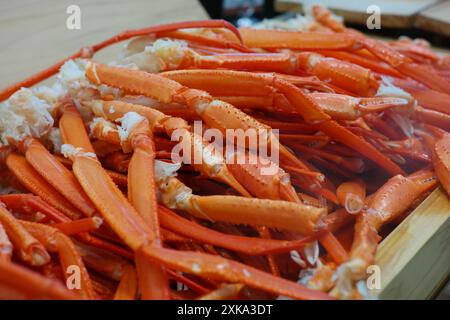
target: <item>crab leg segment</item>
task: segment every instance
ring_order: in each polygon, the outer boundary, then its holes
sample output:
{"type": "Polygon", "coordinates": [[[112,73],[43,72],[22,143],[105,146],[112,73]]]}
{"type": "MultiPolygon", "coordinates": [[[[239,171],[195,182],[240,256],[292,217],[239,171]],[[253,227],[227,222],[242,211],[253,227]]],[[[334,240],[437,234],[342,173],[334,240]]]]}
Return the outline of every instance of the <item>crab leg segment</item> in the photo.
{"type": "Polygon", "coordinates": [[[3,203],[0,202],[0,222],[5,229],[9,238],[13,244],[15,249],[22,260],[33,266],[42,266],[50,261],[50,256],[40,241],[31,235],[9,211],[5,208],[3,203]]]}
{"type": "Polygon", "coordinates": [[[67,281],[71,274],[73,266],[77,266],[79,271],[80,281],[79,289],[75,287],[76,292],[78,292],[83,299],[92,299],[96,297],[87,271],[81,257],[71,239],[58,230],[52,227],[37,223],[27,222],[22,222],[22,224],[30,233],[41,241],[51,251],[58,252],[62,268],[67,281]]]}
{"type": "MultiPolygon", "coordinates": [[[[157,211],[156,188],[154,174],[154,166],[155,154],[154,145],[150,128],[147,120],[135,113],[127,113],[122,119],[122,130],[127,129],[128,137],[123,137],[131,146],[134,151],[129,165],[128,174],[128,198],[130,202],[145,221],[150,228],[149,239],[150,243],[160,244],[160,237],[158,215],[157,211]]],[[[167,277],[163,269],[159,266],[143,259],[136,252],[136,264],[139,281],[143,299],[167,299],[170,297],[167,277]]]]}
{"type": "Polygon", "coordinates": [[[303,32],[259,29],[241,28],[239,31],[243,39],[245,45],[251,48],[276,49],[284,48],[288,49],[307,50],[343,50],[351,49],[356,47],[356,41],[351,35],[345,34],[339,34],[316,32],[303,32]]]}
{"type": "Polygon", "coordinates": [[[183,218],[167,208],[160,206],[158,211],[162,226],[179,234],[196,240],[235,251],[253,255],[262,255],[272,253],[280,253],[301,248],[309,242],[313,241],[313,237],[306,237],[302,239],[293,241],[289,241],[266,239],[231,235],[222,233],[205,227],[201,225],[183,218]]]}
{"type": "Polygon", "coordinates": [[[348,213],[355,214],[360,212],[364,207],[366,191],[364,182],[358,180],[356,181],[351,181],[343,183],[338,187],[336,193],[340,204],[346,209],[348,213]]]}
{"type": "Polygon", "coordinates": [[[144,255],[151,259],[171,268],[205,277],[233,283],[241,283],[262,290],[298,299],[329,299],[329,296],[320,292],[308,289],[294,282],[289,281],[240,263],[217,256],[203,253],[187,251],[179,251],[153,246],[148,246],[142,249],[144,255]]]}
{"type": "Polygon", "coordinates": [[[96,212],[96,208],[85,194],[72,172],[69,170],[59,161],[36,139],[26,139],[23,143],[26,159],[41,176],[57,190],[72,204],[87,216],[91,216],[96,212]]]}
{"type": "Polygon", "coordinates": [[[326,209],[314,207],[302,204],[278,200],[259,199],[234,196],[201,196],[193,195],[191,190],[175,177],[171,176],[178,167],[157,160],[155,170],[157,183],[162,193],[161,201],[170,208],[184,210],[199,218],[208,220],[229,222],[239,224],[248,224],[257,226],[264,225],[270,228],[276,228],[295,232],[307,235],[311,235],[320,229],[318,223],[322,217],[326,214],[326,209]]]}
{"type": "Polygon", "coordinates": [[[68,217],[76,219],[80,217],[81,213],[70,203],[51,185],[38,174],[25,158],[19,155],[12,153],[7,157],[6,162],[7,166],[27,189],[36,195],[37,195],[46,202],[63,213],[68,217]]]}
{"type": "Polygon", "coordinates": [[[22,299],[26,298],[31,299],[77,299],[76,295],[68,290],[57,281],[44,277],[37,273],[13,263],[0,260],[0,286],[2,289],[0,293],[0,297],[12,299],[10,298],[15,297],[18,299],[22,299]]]}

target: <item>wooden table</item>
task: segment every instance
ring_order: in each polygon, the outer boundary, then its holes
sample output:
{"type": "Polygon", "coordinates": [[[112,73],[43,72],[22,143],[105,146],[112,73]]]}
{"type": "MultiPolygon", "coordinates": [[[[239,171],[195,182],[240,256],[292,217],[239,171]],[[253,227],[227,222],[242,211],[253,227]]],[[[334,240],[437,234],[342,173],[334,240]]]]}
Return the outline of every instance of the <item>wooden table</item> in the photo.
{"type": "MultiPolygon", "coordinates": [[[[192,20],[207,19],[208,15],[197,0],[104,0],[100,1],[78,0],[22,0],[18,1],[0,1],[0,38],[2,42],[0,49],[0,89],[45,68],[77,51],[81,47],[96,43],[124,30],[144,27],[159,23],[192,20]],[[67,7],[72,4],[77,4],[81,10],[81,30],[69,30],[66,26],[66,21],[69,16],[66,12],[67,7]]],[[[115,56],[121,45],[104,51],[98,56],[106,60],[115,56]]]]}

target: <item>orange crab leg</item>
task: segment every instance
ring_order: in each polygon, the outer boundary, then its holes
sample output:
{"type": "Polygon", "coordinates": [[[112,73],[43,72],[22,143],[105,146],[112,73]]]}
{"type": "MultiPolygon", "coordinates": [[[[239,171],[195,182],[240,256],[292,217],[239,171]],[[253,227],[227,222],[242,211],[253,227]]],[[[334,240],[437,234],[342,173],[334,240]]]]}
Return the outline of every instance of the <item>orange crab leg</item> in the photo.
{"type": "Polygon", "coordinates": [[[124,271],[117,289],[114,296],[114,300],[135,300],[138,287],[138,281],[136,271],[134,267],[128,266],[124,271]]]}
{"type": "Polygon", "coordinates": [[[80,49],[78,52],[42,71],[18,83],[11,85],[0,92],[0,102],[6,99],[11,95],[22,87],[29,87],[57,73],[62,65],[69,60],[86,57],[91,57],[96,52],[111,45],[134,37],[161,32],[174,31],[179,29],[198,28],[204,27],[215,28],[226,28],[235,34],[238,39],[242,42],[242,40],[239,32],[233,25],[226,21],[222,20],[205,20],[201,21],[191,21],[167,24],[159,25],[141,29],[125,31],[119,34],[92,46],[80,49]]]}
{"type": "MultiPolygon", "coordinates": [[[[157,211],[156,188],[154,174],[154,166],[155,154],[154,145],[150,128],[147,120],[143,120],[133,128],[129,138],[131,144],[134,151],[128,170],[128,198],[130,202],[148,225],[151,231],[149,234],[149,241],[158,244],[160,243],[160,237],[158,215],[157,211]]],[[[161,267],[144,259],[136,252],[136,265],[139,278],[140,287],[143,299],[168,299],[170,295],[166,273],[161,267]]]]}
{"type": "Polygon", "coordinates": [[[325,56],[332,57],[337,59],[346,61],[350,62],[379,73],[395,77],[400,77],[403,75],[396,70],[388,65],[384,63],[380,63],[380,62],[374,59],[370,59],[366,56],[351,52],[341,51],[320,51],[320,54],[323,54],[325,56]]]}
{"type": "Polygon", "coordinates": [[[142,253],[151,259],[167,266],[184,272],[191,273],[210,278],[235,283],[242,283],[251,287],[298,299],[329,299],[329,296],[323,293],[308,289],[294,282],[289,281],[232,260],[226,259],[219,256],[196,252],[179,251],[153,246],[142,247],[142,253]]]}
{"type": "MultiPolygon", "coordinates": [[[[284,94],[296,112],[298,112],[305,120],[313,122],[321,122],[316,126],[319,128],[333,139],[338,141],[361,153],[379,165],[392,174],[402,173],[402,171],[399,167],[383,154],[362,138],[355,135],[345,128],[333,121],[327,121],[332,118],[323,112],[317,102],[311,97],[305,94],[293,85],[283,80],[279,80],[275,78],[268,78],[262,75],[236,71],[212,70],[169,72],[161,74],[184,84],[202,89],[206,89],[204,84],[200,83],[200,75],[205,83],[212,84],[213,88],[227,87],[228,83],[230,88],[236,86],[236,78],[243,82],[237,88],[245,88],[246,94],[253,91],[255,87],[270,94],[269,85],[274,87],[284,94]],[[218,81],[220,77],[223,84],[215,86],[213,80],[218,81]]],[[[386,106],[395,101],[398,103],[399,101],[387,99],[388,101],[383,100],[386,106]]],[[[367,105],[371,104],[372,100],[368,100],[367,105]]],[[[97,76],[100,76],[97,69],[97,76]]],[[[89,79],[89,69],[87,74],[89,79]]]]}
{"type": "Polygon", "coordinates": [[[204,227],[201,225],[183,218],[172,211],[162,206],[159,206],[159,213],[160,221],[162,226],[179,234],[199,241],[235,251],[253,255],[263,255],[271,253],[279,253],[286,252],[300,248],[309,242],[313,241],[314,236],[309,236],[299,240],[289,241],[266,239],[229,235],[204,227]]]}
{"type": "Polygon", "coordinates": [[[85,194],[72,172],[68,169],[56,159],[53,156],[38,140],[30,138],[24,141],[23,144],[25,151],[25,155],[27,160],[40,175],[66,198],[70,203],[81,211],[86,216],[91,216],[96,212],[96,208],[85,194]]]}
{"type": "Polygon", "coordinates": [[[38,174],[25,158],[19,155],[12,153],[6,158],[6,164],[9,168],[19,180],[28,190],[37,195],[43,200],[69,217],[73,219],[78,219],[82,214],[70,203],[51,185],[38,174]]]}
{"type": "Polygon", "coordinates": [[[289,230],[303,234],[310,235],[317,231],[316,226],[317,220],[325,213],[326,209],[303,205],[299,203],[294,203],[285,201],[247,198],[232,196],[193,196],[195,205],[188,209],[189,212],[199,218],[223,221],[239,224],[247,224],[252,223],[258,225],[265,225],[269,227],[289,230]],[[274,215],[274,210],[279,211],[274,215]]]}
{"type": "Polygon", "coordinates": [[[52,227],[37,223],[27,222],[22,222],[22,224],[31,234],[44,243],[48,250],[58,253],[62,268],[67,281],[71,273],[73,266],[77,266],[80,278],[80,284],[79,288],[75,287],[74,291],[78,292],[83,299],[92,299],[96,297],[87,271],[80,255],[71,239],[58,230],[52,227]]]}
{"type": "Polygon", "coordinates": [[[66,235],[70,236],[81,233],[88,232],[92,232],[96,230],[100,227],[102,223],[102,219],[98,217],[91,217],[67,222],[52,224],[51,226],[58,229],[66,235]]]}
{"type": "Polygon", "coordinates": [[[450,132],[450,115],[433,110],[423,108],[419,106],[417,106],[415,110],[415,112],[414,116],[418,119],[430,125],[432,125],[443,129],[447,131],[448,132],[450,132]]]}
{"type": "Polygon", "coordinates": [[[71,219],[44,201],[38,196],[31,194],[11,194],[9,195],[0,195],[0,201],[4,203],[9,209],[16,212],[27,213],[34,211],[38,211],[46,216],[47,218],[56,222],[69,222],[71,219]]]}
{"type": "Polygon", "coordinates": [[[315,32],[304,32],[258,29],[242,28],[239,31],[245,45],[251,48],[276,49],[284,48],[286,49],[309,50],[346,50],[356,48],[356,42],[354,38],[346,34],[315,32]]]}
{"type": "Polygon", "coordinates": [[[76,295],[68,290],[59,282],[45,277],[35,272],[13,263],[0,260],[0,286],[2,289],[0,294],[0,298],[8,298],[10,299],[16,295],[17,299],[46,299],[50,300],[57,299],[77,299],[76,295]],[[7,294],[9,289],[12,294],[7,294]]]}
{"type": "Polygon", "coordinates": [[[83,148],[87,152],[96,153],[87,135],[82,135],[78,134],[77,130],[70,130],[73,128],[84,128],[84,123],[77,110],[73,100],[72,99],[68,99],[62,102],[61,110],[63,110],[59,123],[62,141],[70,141],[72,145],[83,148]]]}
{"type": "Polygon", "coordinates": [[[362,210],[364,206],[366,193],[364,181],[358,180],[356,181],[351,181],[342,183],[337,189],[336,193],[340,204],[346,209],[348,213],[354,214],[358,213],[362,210]]]}
{"type": "Polygon", "coordinates": [[[450,116],[450,111],[448,107],[450,104],[450,94],[447,94],[440,92],[432,90],[425,90],[421,91],[411,91],[412,95],[416,98],[420,105],[428,109],[430,109],[446,114],[450,116]]]}
{"type": "Polygon", "coordinates": [[[42,266],[50,261],[50,256],[42,244],[26,230],[14,216],[4,207],[3,203],[0,203],[0,221],[5,229],[14,246],[14,248],[22,260],[33,266],[42,266]]]}
{"type": "MultiPolygon", "coordinates": [[[[231,49],[239,52],[250,53],[255,52],[240,43],[227,40],[214,38],[198,34],[191,33],[180,31],[172,31],[170,32],[164,32],[156,34],[159,37],[167,37],[177,39],[185,40],[190,42],[199,43],[204,46],[206,46],[205,49],[208,50],[208,53],[214,52],[218,50],[217,48],[231,49]]],[[[194,47],[194,45],[191,46],[194,47]]]]}
{"type": "Polygon", "coordinates": [[[13,246],[10,240],[2,223],[0,221],[0,260],[3,260],[10,261],[12,256],[13,250],[13,246]]]}

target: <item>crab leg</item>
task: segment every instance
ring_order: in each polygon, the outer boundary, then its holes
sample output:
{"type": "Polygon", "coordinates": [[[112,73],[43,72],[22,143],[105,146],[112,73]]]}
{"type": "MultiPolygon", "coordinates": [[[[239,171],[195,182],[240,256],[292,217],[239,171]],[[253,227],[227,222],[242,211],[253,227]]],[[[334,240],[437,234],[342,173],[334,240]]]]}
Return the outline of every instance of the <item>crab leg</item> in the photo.
{"type": "Polygon", "coordinates": [[[358,180],[356,181],[351,181],[343,183],[338,187],[336,193],[340,204],[346,209],[348,213],[355,214],[360,212],[364,207],[366,191],[364,182],[358,180]]]}
{"type": "Polygon", "coordinates": [[[4,207],[3,203],[0,203],[0,220],[13,244],[16,251],[22,260],[33,266],[42,266],[50,261],[50,256],[40,241],[31,235],[9,211],[4,207]]]}
{"type": "MultiPolygon", "coordinates": [[[[383,154],[362,138],[354,134],[336,122],[331,120],[331,117],[321,110],[320,106],[314,99],[291,84],[282,80],[277,80],[276,77],[269,78],[263,75],[234,71],[212,70],[204,71],[199,71],[192,73],[189,71],[167,73],[163,73],[163,76],[172,78],[183,83],[189,83],[189,86],[199,86],[198,82],[190,82],[200,80],[199,74],[206,77],[207,81],[203,80],[207,83],[212,83],[211,79],[215,78],[217,81],[221,75],[222,87],[236,87],[236,79],[244,81],[244,85],[248,86],[247,92],[251,92],[250,87],[263,88],[269,85],[274,87],[285,95],[290,104],[295,108],[292,111],[298,112],[307,122],[317,123],[318,128],[333,139],[342,143],[359,152],[379,165],[392,174],[402,173],[401,167],[399,167],[383,154]]],[[[382,100],[387,104],[395,100],[382,100]]],[[[406,102],[401,99],[400,104],[406,102]]],[[[280,145],[281,149],[284,146],[280,145]]],[[[90,78],[88,71],[88,78],[90,78]]]]}
{"type": "MultiPolygon", "coordinates": [[[[138,105],[117,101],[94,101],[89,104],[93,112],[98,116],[114,121],[125,116],[129,112],[134,112],[146,118],[149,122],[151,128],[162,127],[170,137],[177,130],[181,131],[182,142],[187,143],[189,148],[191,157],[188,162],[193,165],[194,169],[207,176],[227,184],[244,196],[251,196],[248,192],[233,176],[229,171],[222,156],[214,148],[211,144],[207,144],[198,134],[190,132],[190,128],[186,121],[180,118],[166,116],[160,111],[138,105]],[[202,159],[200,164],[196,163],[196,159],[202,159]]],[[[94,134],[101,139],[108,139],[108,141],[117,141],[118,132],[103,122],[97,121],[96,125],[91,127],[94,134]]]]}
{"type": "Polygon", "coordinates": [[[76,219],[80,217],[82,214],[55,189],[35,171],[33,167],[29,164],[25,158],[19,155],[12,153],[7,157],[6,162],[7,167],[11,170],[18,179],[28,190],[37,195],[70,218],[76,219]]]}
{"type": "Polygon", "coordinates": [[[95,295],[89,276],[81,257],[71,239],[58,230],[52,227],[37,223],[27,222],[21,222],[25,229],[42,242],[51,252],[58,252],[61,265],[67,281],[70,275],[71,269],[74,266],[78,267],[80,279],[80,287],[75,289],[83,299],[94,299],[95,295]]]}
{"type": "Polygon", "coordinates": [[[201,225],[183,218],[167,208],[159,206],[159,214],[161,225],[181,235],[206,243],[243,253],[253,255],[263,255],[271,253],[279,253],[286,252],[300,248],[309,242],[313,241],[314,237],[304,237],[303,239],[292,241],[276,240],[239,236],[229,235],[204,227],[201,225]]]}
{"type": "Polygon", "coordinates": [[[162,193],[161,201],[170,208],[184,210],[197,217],[203,219],[215,220],[240,224],[249,224],[258,226],[262,225],[271,228],[276,228],[295,232],[306,235],[312,235],[314,232],[319,231],[320,227],[317,223],[326,212],[326,208],[318,208],[302,204],[278,200],[259,199],[234,196],[201,196],[193,195],[191,190],[175,177],[171,176],[180,167],[175,165],[156,161],[155,171],[157,184],[162,193]]]}
{"type": "Polygon", "coordinates": [[[92,232],[96,230],[100,227],[102,223],[102,219],[98,217],[89,217],[91,218],[86,218],[73,221],[60,223],[52,224],[52,227],[56,228],[68,236],[71,236],[76,234],[88,232],[92,232]]]}
{"type": "Polygon", "coordinates": [[[12,256],[13,250],[13,246],[10,240],[2,223],[0,221],[0,260],[6,261],[10,261],[12,256]]]}
{"type": "Polygon", "coordinates": [[[25,213],[35,212],[37,211],[43,214],[50,220],[57,222],[70,222],[70,218],[65,215],[44,201],[38,196],[31,194],[12,194],[8,195],[0,195],[0,201],[4,203],[9,209],[15,212],[25,213]]]}
{"type": "Polygon", "coordinates": [[[186,251],[179,251],[157,247],[153,245],[142,248],[143,254],[153,260],[172,268],[185,272],[233,283],[241,283],[262,290],[298,299],[329,299],[329,296],[320,292],[308,289],[294,282],[289,281],[232,260],[226,259],[219,256],[196,252],[186,251]]]}
{"type": "Polygon", "coordinates": [[[1,286],[0,295],[1,298],[10,299],[15,296],[18,299],[22,299],[26,298],[31,299],[77,299],[76,295],[68,290],[59,282],[45,277],[35,272],[13,263],[0,260],[0,288],[1,286]]]}
{"type": "Polygon", "coordinates": [[[124,271],[118,287],[116,291],[114,296],[114,300],[135,300],[138,287],[138,281],[136,271],[134,267],[128,266],[124,271]]]}
{"type": "Polygon", "coordinates": [[[68,201],[85,215],[89,217],[93,215],[97,210],[90,200],[85,194],[72,172],[68,169],[56,159],[53,156],[38,140],[30,138],[23,141],[23,147],[25,150],[25,155],[27,160],[36,171],[50,184],[65,197],[68,201]]]}
{"type": "MultiPolygon", "coordinates": [[[[122,143],[129,143],[134,151],[129,165],[128,174],[128,198],[130,202],[148,225],[150,230],[149,237],[150,243],[160,244],[160,237],[158,215],[157,211],[156,188],[154,174],[154,167],[155,153],[151,130],[148,121],[144,118],[135,113],[128,113],[121,119],[122,124],[128,135],[122,143]]],[[[142,258],[136,252],[136,265],[139,278],[140,287],[143,299],[169,299],[169,292],[168,281],[165,272],[161,267],[142,258]]]]}
{"type": "Polygon", "coordinates": [[[58,72],[61,66],[67,61],[79,58],[90,57],[98,51],[113,44],[138,36],[161,32],[174,31],[179,29],[183,29],[207,27],[226,28],[235,34],[237,38],[241,41],[241,37],[238,30],[233,25],[226,21],[222,20],[205,20],[201,21],[191,21],[167,24],[159,25],[141,29],[125,31],[119,34],[92,46],[82,48],[76,53],[44,70],[39,72],[20,82],[12,85],[0,91],[0,102],[6,99],[22,87],[29,87],[46,79],[58,72]]]}
{"type": "MultiPolygon", "coordinates": [[[[249,116],[230,105],[218,100],[215,100],[205,92],[200,91],[187,88],[176,82],[160,76],[140,71],[108,66],[99,64],[89,63],[86,70],[86,76],[91,81],[98,84],[103,83],[114,87],[121,88],[131,93],[140,94],[157,99],[163,103],[170,103],[174,102],[184,104],[195,110],[210,127],[217,128],[224,133],[228,129],[244,129],[267,130],[268,128],[249,116]]],[[[281,145],[273,134],[274,133],[268,133],[267,138],[269,145],[273,143],[277,145],[280,151],[281,157],[302,167],[306,166],[301,161],[281,145]]],[[[280,86],[289,92],[296,101],[308,100],[296,87],[283,80],[279,80],[280,86]]],[[[316,114],[321,119],[329,116],[318,113],[316,109],[306,104],[304,110],[309,120],[316,119],[316,114]]]]}
{"type": "Polygon", "coordinates": [[[356,220],[354,239],[350,254],[350,260],[339,267],[337,273],[338,278],[336,286],[331,293],[337,297],[348,297],[347,294],[355,294],[344,289],[348,286],[348,281],[357,281],[364,278],[366,273],[366,269],[373,261],[375,256],[377,245],[380,239],[378,232],[382,226],[391,221],[408,209],[419,196],[436,185],[437,181],[434,177],[434,173],[430,170],[421,170],[407,177],[397,175],[388,180],[374,195],[369,198],[367,203],[368,209],[357,215],[356,220]]]}

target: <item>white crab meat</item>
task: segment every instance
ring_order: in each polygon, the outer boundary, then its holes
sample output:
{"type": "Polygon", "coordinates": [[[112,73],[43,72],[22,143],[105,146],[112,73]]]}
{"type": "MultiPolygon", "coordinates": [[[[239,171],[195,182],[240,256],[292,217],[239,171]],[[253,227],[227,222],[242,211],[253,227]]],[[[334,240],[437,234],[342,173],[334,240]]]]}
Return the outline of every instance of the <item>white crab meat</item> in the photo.
{"type": "Polygon", "coordinates": [[[23,88],[16,92],[6,101],[0,104],[0,137],[2,142],[7,145],[11,140],[18,141],[30,136],[39,138],[47,134],[53,126],[54,122],[53,118],[50,113],[53,106],[46,101],[38,98],[31,89],[23,88]]]}

